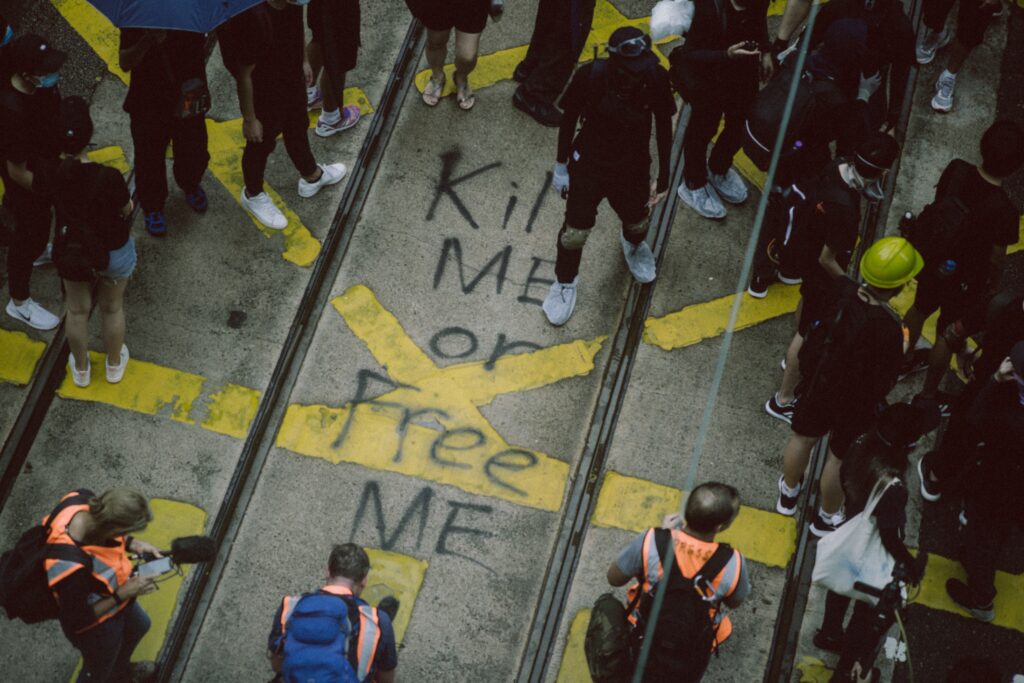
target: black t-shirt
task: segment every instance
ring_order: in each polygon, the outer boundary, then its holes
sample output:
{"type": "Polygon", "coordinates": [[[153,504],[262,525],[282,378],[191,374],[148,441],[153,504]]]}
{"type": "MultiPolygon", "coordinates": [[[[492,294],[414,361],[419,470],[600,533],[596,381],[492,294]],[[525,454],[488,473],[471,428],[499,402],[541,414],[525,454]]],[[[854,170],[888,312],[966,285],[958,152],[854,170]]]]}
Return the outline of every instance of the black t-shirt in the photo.
{"type": "Polygon", "coordinates": [[[991,253],[994,247],[1004,247],[1016,243],[1019,237],[1019,222],[1020,212],[1002,188],[987,182],[972,165],[962,159],[955,159],[947,166],[939,180],[936,190],[935,201],[952,194],[965,204],[969,212],[965,234],[958,245],[959,256],[957,269],[962,281],[977,291],[984,286],[990,272],[991,253]],[[966,172],[962,188],[952,188],[952,176],[957,170],[966,172]]]}
{"type": "Polygon", "coordinates": [[[873,512],[879,530],[890,529],[896,529],[902,531],[906,522],[906,507],[908,500],[908,494],[907,490],[900,480],[896,480],[892,485],[888,487],[878,502],[873,512]]]}
{"type": "Polygon", "coordinates": [[[1016,296],[996,310],[987,324],[981,344],[982,354],[974,368],[977,376],[983,378],[993,374],[1017,342],[1024,340],[1024,296],[1016,296]]]}
{"type": "Polygon", "coordinates": [[[819,262],[821,251],[826,244],[835,252],[838,264],[845,270],[849,264],[858,236],[860,220],[860,201],[859,192],[848,185],[839,172],[839,166],[845,161],[836,161],[829,165],[819,177],[807,184],[797,184],[796,188],[805,192],[805,198],[794,212],[794,228],[793,245],[796,255],[795,264],[803,280],[802,291],[821,293],[831,288],[834,278],[826,272],[819,262]]]}
{"type": "Polygon", "coordinates": [[[697,78],[707,86],[730,91],[745,90],[747,85],[756,88],[758,77],[758,61],[756,57],[731,58],[727,57],[727,49],[736,43],[752,40],[764,46],[769,42],[767,28],[767,0],[752,1],[746,10],[740,11],[733,8],[730,0],[696,0],[693,19],[685,42],[679,49],[684,61],[691,65],[697,78]]]}
{"type": "Polygon", "coordinates": [[[115,169],[95,163],[83,163],[77,160],[63,163],[57,170],[55,200],[58,224],[63,225],[86,225],[99,240],[104,250],[112,251],[124,245],[128,240],[130,232],[130,223],[119,215],[131,197],[122,175],[115,169]]]}
{"type": "MultiPolygon", "coordinates": [[[[38,171],[46,162],[54,160],[59,156],[59,145],[57,137],[57,119],[59,112],[60,95],[57,88],[39,88],[31,95],[23,93],[14,88],[8,80],[0,89],[0,160],[7,160],[17,164],[27,162],[29,171],[38,171]]],[[[2,177],[7,180],[6,163],[0,163],[2,177]]]]}
{"type": "MultiPolygon", "coordinates": [[[[176,104],[181,90],[181,84],[190,79],[199,78],[205,80],[205,36],[199,33],[168,30],[164,41],[150,47],[141,61],[130,73],[129,89],[123,107],[125,111],[135,114],[172,107],[176,104]]],[[[130,48],[144,37],[145,29],[121,29],[120,50],[130,48]]]]}
{"type": "MultiPolygon", "coordinates": [[[[655,62],[651,63],[643,76],[645,84],[636,98],[618,98],[610,94],[601,95],[604,90],[616,90],[618,79],[626,76],[608,59],[594,75],[594,63],[586,64],[576,72],[560,102],[567,125],[573,126],[582,116],[583,125],[572,146],[574,152],[587,161],[624,168],[648,167],[650,160],[650,142],[653,117],[671,117],[676,109],[667,71],[655,62]],[[602,113],[620,105],[630,108],[629,115],[612,117],[602,113]],[[632,125],[621,125],[621,121],[635,121],[632,125]]],[[[568,155],[568,149],[561,149],[564,136],[560,135],[558,159],[568,155]]]]}
{"type": "Polygon", "coordinates": [[[302,7],[289,4],[279,11],[264,2],[230,19],[218,29],[218,37],[223,61],[227,69],[235,76],[243,66],[256,65],[252,76],[255,83],[273,84],[298,79],[301,83],[303,78],[302,66],[304,58],[305,32],[302,7]]]}

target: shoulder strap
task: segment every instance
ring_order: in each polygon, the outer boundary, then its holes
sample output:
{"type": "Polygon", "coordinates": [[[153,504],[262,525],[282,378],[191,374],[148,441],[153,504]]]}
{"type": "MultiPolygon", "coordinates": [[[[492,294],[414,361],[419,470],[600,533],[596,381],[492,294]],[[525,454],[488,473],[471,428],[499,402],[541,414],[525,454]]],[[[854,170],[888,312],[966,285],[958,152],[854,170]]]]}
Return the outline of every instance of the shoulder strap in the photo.
{"type": "Polygon", "coordinates": [[[66,498],[59,503],[55,507],[48,516],[44,525],[43,525],[48,536],[52,522],[59,513],[71,505],[78,505],[87,504],[90,499],[93,495],[91,491],[81,490],[74,495],[66,498]]]}
{"type": "Polygon", "coordinates": [[[709,584],[721,573],[733,556],[733,549],[728,543],[719,543],[718,548],[699,570],[693,579],[697,579],[698,577],[709,584]]]}
{"type": "Polygon", "coordinates": [[[47,544],[45,553],[47,559],[54,559],[82,565],[91,572],[93,563],[91,556],[76,545],[60,543],[58,544],[47,544]]]}

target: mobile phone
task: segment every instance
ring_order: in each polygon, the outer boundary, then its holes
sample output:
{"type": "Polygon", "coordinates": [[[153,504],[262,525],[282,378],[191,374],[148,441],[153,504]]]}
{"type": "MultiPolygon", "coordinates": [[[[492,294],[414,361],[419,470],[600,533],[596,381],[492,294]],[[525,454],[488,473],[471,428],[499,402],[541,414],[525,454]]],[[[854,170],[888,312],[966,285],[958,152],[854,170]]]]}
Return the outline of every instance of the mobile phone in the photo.
{"type": "Polygon", "coordinates": [[[757,41],[752,40],[744,41],[743,49],[750,51],[754,51],[758,49],[758,45],[757,41]]]}
{"type": "Polygon", "coordinates": [[[164,557],[152,561],[143,563],[137,566],[137,576],[144,578],[152,578],[163,574],[173,570],[173,564],[170,557],[164,557]]]}

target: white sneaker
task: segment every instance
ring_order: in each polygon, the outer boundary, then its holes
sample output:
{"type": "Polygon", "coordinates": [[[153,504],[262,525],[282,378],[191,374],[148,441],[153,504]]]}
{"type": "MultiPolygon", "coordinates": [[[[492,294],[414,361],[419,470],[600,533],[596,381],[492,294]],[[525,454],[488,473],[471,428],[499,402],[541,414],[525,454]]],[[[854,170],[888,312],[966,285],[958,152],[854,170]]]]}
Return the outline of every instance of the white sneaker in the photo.
{"type": "Polygon", "coordinates": [[[48,243],[42,254],[33,261],[33,267],[39,267],[51,264],[53,263],[52,254],[52,243],[48,243]]]}
{"type": "Polygon", "coordinates": [[[547,318],[552,325],[559,326],[564,325],[572,315],[576,304],[578,276],[572,282],[567,284],[556,281],[552,284],[542,307],[547,318]]]}
{"type": "Polygon", "coordinates": [[[747,188],[742,178],[735,168],[730,167],[724,175],[719,175],[709,172],[708,177],[710,183],[721,199],[732,204],[739,204],[743,202],[747,199],[748,193],[747,188]]]}
{"type": "Polygon", "coordinates": [[[266,192],[262,192],[255,196],[250,198],[243,187],[240,196],[240,201],[243,207],[263,225],[269,229],[281,230],[287,227],[288,221],[284,214],[275,206],[271,198],[266,192]]]}
{"type": "Polygon", "coordinates": [[[73,355],[69,353],[68,361],[68,365],[74,385],[81,388],[86,388],[90,384],[91,378],[91,364],[87,356],[87,362],[84,370],[78,370],[73,355]]]}
{"type": "Polygon", "coordinates": [[[640,283],[644,284],[652,282],[656,276],[656,267],[655,258],[651,249],[646,240],[635,245],[631,243],[620,232],[620,239],[625,260],[635,280],[640,283]]]}
{"type": "Polygon", "coordinates": [[[125,373],[129,357],[129,352],[127,346],[123,344],[120,351],[119,364],[115,366],[110,365],[109,360],[109,355],[105,362],[106,378],[108,383],[115,384],[121,381],[125,373]]]}
{"type": "Polygon", "coordinates": [[[326,165],[318,164],[322,172],[320,178],[314,182],[310,182],[300,177],[298,184],[298,193],[300,197],[307,198],[314,196],[323,187],[338,183],[345,175],[347,171],[346,165],[340,163],[326,165]]]}
{"type": "Polygon", "coordinates": [[[708,182],[702,188],[690,189],[684,181],[677,189],[677,193],[680,199],[700,215],[706,218],[717,220],[725,218],[726,210],[713,187],[708,182]]]}
{"type": "Polygon", "coordinates": [[[359,107],[354,105],[351,105],[341,108],[340,112],[335,112],[336,116],[333,120],[324,113],[319,116],[314,133],[320,137],[329,137],[335,134],[351,128],[357,124],[361,117],[361,111],[359,107]]]}
{"type": "Polygon", "coordinates": [[[56,328],[60,322],[59,318],[38,304],[33,299],[29,298],[21,305],[16,305],[12,298],[5,309],[9,316],[36,329],[46,331],[56,328]]]}
{"type": "Polygon", "coordinates": [[[943,113],[947,113],[953,109],[953,95],[956,83],[956,77],[948,77],[943,74],[937,80],[935,86],[935,94],[931,101],[931,105],[934,110],[943,113]]]}
{"type": "Polygon", "coordinates": [[[950,42],[952,35],[948,27],[944,27],[941,32],[936,32],[929,28],[922,26],[922,31],[918,38],[916,46],[916,59],[919,64],[927,64],[933,61],[937,50],[945,46],[950,42]]]}
{"type": "Polygon", "coordinates": [[[317,85],[306,87],[307,97],[307,108],[310,110],[321,108],[323,99],[322,92],[317,85]]]}

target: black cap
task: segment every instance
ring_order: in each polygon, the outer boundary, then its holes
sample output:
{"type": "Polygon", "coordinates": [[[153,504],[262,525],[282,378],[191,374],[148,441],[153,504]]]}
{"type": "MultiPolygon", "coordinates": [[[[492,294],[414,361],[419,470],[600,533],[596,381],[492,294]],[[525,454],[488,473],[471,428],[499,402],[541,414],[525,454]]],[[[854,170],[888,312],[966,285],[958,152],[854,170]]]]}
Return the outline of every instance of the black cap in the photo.
{"type": "Polygon", "coordinates": [[[1016,343],[1012,348],[1010,354],[1011,363],[1016,374],[1024,376],[1024,340],[1023,340],[1016,343]]]}
{"type": "Polygon", "coordinates": [[[609,52],[613,57],[621,59],[623,63],[644,62],[638,58],[650,52],[651,40],[641,29],[630,26],[617,28],[610,36],[607,46],[609,52]]]}
{"type": "Polygon", "coordinates": [[[17,73],[24,73],[36,75],[44,75],[58,71],[64,63],[67,57],[66,53],[51,46],[46,39],[35,34],[27,34],[16,38],[7,46],[10,67],[17,73]]]}
{"type": "Polygon", "coordinates": [[[62,99],[60,103],[59,122],[59,139],[62,150],[66,153],[76,153],[80,151],[90,142],[93,132],[93,123],[89,111],[89,105],[82,97],[71,96],[62,99]]]}

